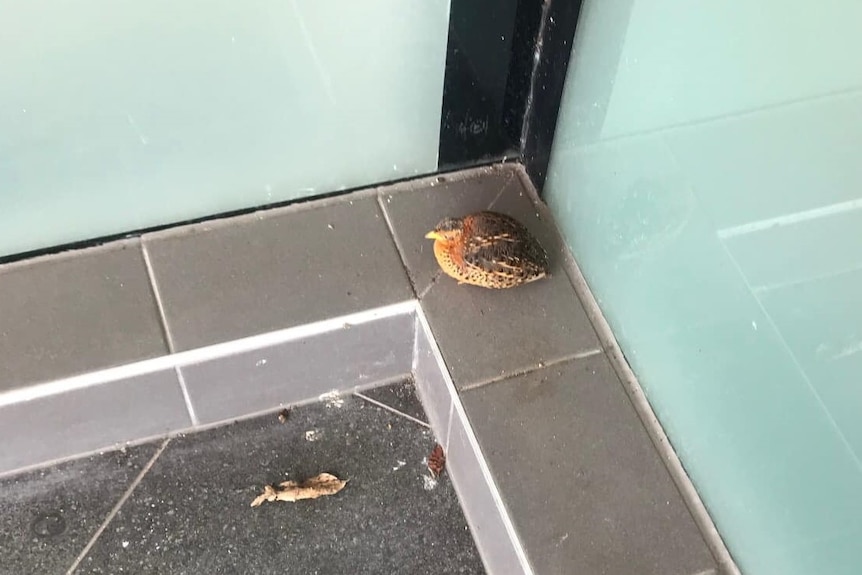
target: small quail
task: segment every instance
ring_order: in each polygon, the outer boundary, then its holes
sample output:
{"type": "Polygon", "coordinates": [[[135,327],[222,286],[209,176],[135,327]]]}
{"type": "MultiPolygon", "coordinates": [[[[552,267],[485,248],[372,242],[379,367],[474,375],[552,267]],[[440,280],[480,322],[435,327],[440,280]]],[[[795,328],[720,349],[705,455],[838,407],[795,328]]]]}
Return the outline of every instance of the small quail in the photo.
{"type": "Polygon", "coordinates": [[[522,223],[506,215],[489,211],[484,211],[457,218],[446,218],[424,237],[434,240],[434,253],[437,261],[444,273],[457,280],[459,284],[469,284],[492,289],[502,289],[514,287],[540,279],[549,275],[549,263],[547,253],[522,223]]]}

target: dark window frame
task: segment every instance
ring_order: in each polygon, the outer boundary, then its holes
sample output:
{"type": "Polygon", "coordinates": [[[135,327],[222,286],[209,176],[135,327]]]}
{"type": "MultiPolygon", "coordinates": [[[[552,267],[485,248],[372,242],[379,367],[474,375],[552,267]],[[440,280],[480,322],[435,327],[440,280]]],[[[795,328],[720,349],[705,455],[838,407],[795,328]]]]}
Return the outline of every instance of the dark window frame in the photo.
{"type": "Polygon", "coordinates": [[[440,135],[438,171],[447,171],[496,161],[517,160],[523,163],[531,179],[541,193],[547,173],[551,150],[580,8],[582,0],[452,0],[450,18],[440,135]]]}

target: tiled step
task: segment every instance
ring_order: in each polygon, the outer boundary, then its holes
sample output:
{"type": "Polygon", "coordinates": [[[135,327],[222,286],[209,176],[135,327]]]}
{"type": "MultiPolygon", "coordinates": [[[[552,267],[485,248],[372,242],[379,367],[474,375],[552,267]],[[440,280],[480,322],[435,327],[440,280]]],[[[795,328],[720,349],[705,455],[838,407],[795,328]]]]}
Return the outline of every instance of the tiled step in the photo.
{"type": "Polygon", "coordinates": [[[606,329],[599,338],[593,327],[601,318],[592,300],[585,310],[573,282],[571,257],[518,166],[501,165],[173,230],[122,243],[0,268],[0,318],[0,350],[0,432],[4,438],[0,474],[116,445],[202,429],[288,405],[305,403],[333,390],[347,393],[413,375],[435,434],[448,450],[450,475],[489,573],[620,573],[693,575],[718,568],[734,572],[728,554],[633,379],[621,382],[622,357],[606,329]],[[514,290],[492,291],[460,285],[438,273],[425,232],[441,218],[490,207],[517,217],[533,230],[552,255],[552,277],[514,290]]]}

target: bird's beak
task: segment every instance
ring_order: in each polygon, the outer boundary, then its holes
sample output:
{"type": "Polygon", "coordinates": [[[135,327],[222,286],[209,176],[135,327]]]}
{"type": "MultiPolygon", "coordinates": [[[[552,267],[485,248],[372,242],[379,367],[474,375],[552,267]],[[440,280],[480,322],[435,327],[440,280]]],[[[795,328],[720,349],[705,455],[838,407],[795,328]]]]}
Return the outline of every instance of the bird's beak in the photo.
{"type": "Polygon", "coordinates": [[[438,240],[442,239],[442,237],[439,232],[432,230],[425,235],[425,238],[428,239],[438,240]]]}

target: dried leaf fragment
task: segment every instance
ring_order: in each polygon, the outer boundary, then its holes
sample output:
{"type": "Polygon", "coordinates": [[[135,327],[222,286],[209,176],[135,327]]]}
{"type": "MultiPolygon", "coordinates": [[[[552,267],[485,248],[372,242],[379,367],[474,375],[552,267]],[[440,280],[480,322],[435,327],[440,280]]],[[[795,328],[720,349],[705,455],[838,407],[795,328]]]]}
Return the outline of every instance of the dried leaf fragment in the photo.
{"type": "Polygon", "coordinates": [[[284,501],[293,502],[308,499],[314,499],[324,496],[331,496],[342,490],[348,482],[328,473],[322,473],[316,476],[299,483],[292,481],[285,481],[276,486],[268,485],[264,486],[264,492],[252,501],[251,506],[256,507],[265,502],[284,501]]]}
{"type": "Polygon", "coordinates": [[[427,466],[434,478],[439,477],[445,467],[446,459],[443,448],[437,443],[427,459],[427,466]]]}
{"type": "Polygon", "coordinates": [[[289,409],[285,409],[287,408],[281,410],[278,414],[278,420],[280,423],[284,423],[288,420],[290,413],[289,409]]]}

